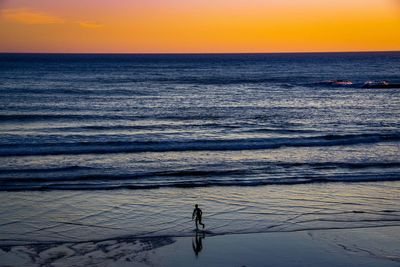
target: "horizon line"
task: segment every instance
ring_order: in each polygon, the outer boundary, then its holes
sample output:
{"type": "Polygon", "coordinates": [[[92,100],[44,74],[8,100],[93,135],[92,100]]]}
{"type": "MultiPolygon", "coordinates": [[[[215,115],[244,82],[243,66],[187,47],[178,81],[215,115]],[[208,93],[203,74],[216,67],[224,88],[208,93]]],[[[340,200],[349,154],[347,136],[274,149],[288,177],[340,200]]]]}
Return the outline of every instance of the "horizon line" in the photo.
{"type": "Polygon", "coordinates": [[[69,55],[67,54],[74,55],[80,55],[84,54],[91,55],[89,54],[96,55],[214,55],[221,55],[225,54],[227,55],[261,54],[312,54],[333,53],[331,54],[338,53],[396,53],[400,52],[400,50],[360,50],[358,51],[300,51],[268,52],[18,52],[0,51],[0,54],[53,54],[55,55],[60,54],[69,55]]]}

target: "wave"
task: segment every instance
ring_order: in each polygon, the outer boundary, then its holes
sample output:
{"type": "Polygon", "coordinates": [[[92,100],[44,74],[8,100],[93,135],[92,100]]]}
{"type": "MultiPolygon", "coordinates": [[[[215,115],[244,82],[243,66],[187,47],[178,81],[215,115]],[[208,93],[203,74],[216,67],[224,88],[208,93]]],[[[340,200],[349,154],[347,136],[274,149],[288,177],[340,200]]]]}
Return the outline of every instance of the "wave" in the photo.
{"type": "Polygon", "coordinates": [[[351,83],[350,81],[343,81],[346,83],[342,83],[338,82],[340,80],[329,80],[327,81],[323,81],[314,83],[304,84],[302,85],[305,86],[312,86],[340,88],[360,88],[358,89],[365,88],[374,88],[378,88],[394,89],[399,88],[398,83],[394,82],[390,82],[388,85],[384,85],[380,87],[379,86],[379,84],[375,86],[373,85],[369,87],[368,85],[368,81],[351,83]]]}
{"type": "Polygon", "coordinates": [[[0,175],[21,174],[23,173],[28,174],[34,174],[25,178],[12,176],[12,177],[5,176],[0,178],[0,184],[27,183],[66,181],[72,182],[79,181],[116,181],[146,179],[146,180],[165,177],[185,178],[196,177],[203,177],[234,176],[251,174],[251,170],[241,169],[227,169],[203,171],[204,170],[185,170],[163,171],[141,172],[117,174],[113,174],[112,170],[81,167],[75,166],[71,167],[42,169],[28,169],[16,170],[6,169],[0,170],[0,175]],[[96,173],[88,174],[82,174],[81,170],[96,170],[96,173]],[[67,172],[71,172],[64,175],[56,175],[60,172],[67,172]],[[48,175],[53,174],[53,176],[44,176],[40,177],[38,173],[48,175]]]}
{"type": "MultiPolygon", "coordinates": [[[[119,88],[107,89],[92,89],[84,88],[86,89],[76,88],[55,88],[51,89],[45,88],[4,88],[1,92],[2,95],[10,94],[15,95],[20,94],[20,95],[43,96],[61,96],[66,95],[74,97],[85,96],[97,96],[95,97],[104,96],[127,96],[125,95],[134,96],[144,96],[154,94],[154,92],[150,91],[145,91],[140,88],[136,89],[135,88],[123,89],[119,88]]],[[[123,83],[123,81],[119,81],[115,84],[123,83]]]]}
{"type": "Polygon", "coordinates": [[[317,82],[307,83],[301,84],[304,86],[311,86],[315,87],[316,86],[320,87],[341,88],[361,88],[363,84],[363,83],[342,84],[338,84],[334,82],[338,80],[330,80],[326,81],[321,81],[317,82]]]}
{"type": "Polygon", "coordinates": [[[17,122],[28,122],[58,120],[71,120],[75,122],[78,121],[103,120],[111,121],[118,120],[128,120],[130,121],[146,119],[159,120],[176,120],[180,121],[201,120],[205,120],[220,119],[226,117],[226,115],[216,114],[205,116],[201,114],[168,114],[162,115],[156,114],[159,116],[155,119],[153,116],[146,114],[139,115],[117,114],[104,114],[100,115],[88,114],[76,114],[64,113],[56,114],[42,113],[44,114],[36,113],[31,113],[27,114],[0,114],[0,123],[17,122]]]}
{"type": "Polygon", "coordinates": [[[99,118],[111,119],[113,119],[106,116],[90,115],[78,114],[11,114],[7,115],[4,114],[0,115],[0,121],[3,122],[24,121],[41,121],[45,120],[46,121],[54,119],[69,119],[73,120],[88,119],[101,119],[99,118]]]}
{"type": "Polygon", "coordinates": [[[0,174],[22,173],[44,173],[51,172],[49,173],[60,172],[68,172],[75,171],[90,170],[94,170],[95,168],[80,166],[65,166],[67,167],[49,168],[37,168],[17,169],[0,169],[0,174]]]}
{"type": "Polygon", "coordinates": [[[246,133],[269,133],[286,134],[290,134],[297,133],[301,134],[316,133],[320,132],[320,131],[312,129],[298,129],[272,128],[253,128],[255,129],[242,130],[239,132],[246,133]]]}
{"type": "Polygon", "coordinates": [[[257,163],[257,167],[251,165],[240,168],[226,168],[214,169],[203,167],[185,169],[150,171],[127,170],[123,172],[119,169],[97,168],[82,166],[67,166],[55,168],[0,169],[0,191],[39,190],[61,189],[70,190],[105,190],[126,188],[131,189],[147,189],[165,187],[198,187],[221,186],[245,186],[280,185],[338,182],[361,182],[396,181],[400,180],[400,175],[398,171],[400,167],[400,162],[360,162],[356,163],[338,162],[299,162],[295,163],[283,162],[267,162],[261,167],[257,163]],[[330,169],[336,170],[334,174],[328,174],[330,169]],[[283,176],[282,167],[287,174],[283,176]],[[374,169],[373,172],[366,169],[374,169]]]}
{"type": "Polygon", "coordinates": [[[348,162],[310,162],[312,163],[304,162],[295,162],[291,163],[277,163],[276,166],[288,168],[295,167],[305,167],[321,169],[335,169],[339,168],[354,169],[381,168],[396,168],[400,167],[400,162],[356,162],[352,163],[348,162]]]}
{"type": "Polygon", "coordinates": [[[166,152],[199,151],[227,151],[250,150],[278,149],[284,147],[316,147],[367,144],[400,141],[400,133],[376,134],[372,133],[370,134],[327,135],[310,137],[288,138],[261,138],[249,139],[199,140],[177,141],[143,141],[121,142],[117,141],[103,142],[86,142],[64,143],[34,143],[4,144],[0,145],[0,157],[17,156],[52,155],[116,153],[166,152]]]}
{"type": "MultiPolygon", "coordinates": [[[[194,128],[240,128],[240,126],[234,125],[225,124],[217,123],[195,123],[173,124],[165,122],[161,122],[156,124],[130,125],[86,125],[75,127],[76,126],[71,126],[44,128],[39,127],[33,129],[36,131],[47,131],[51,130],[53,132],[59,131],[64,132],[69,132],[102,131],[128,130],[155,130],[166,129],[171,130],[171,129],[194,128]]],[[[312,131],[304,131],[300,130],[298,131],[294,130],[276,129],[265,130],[269,132],[284,133],[291,133],[295,132],[304,133],[308,133],[312,131]]],[[[22,132],[27,131],[24,129],[19,130],[13,130],[13,132],[17,131],[22,132]]]]}
{"type": "Polygon", "coordinates": [[[116,172],[122,172],[117,169],[98,168],[83,166],[68,166],[53,168],[24,168],[14,169],[8,168],[4,169],[0,169],[0,182],[19,182],[24,181],[28,182],[45,181],[67,181],[90,180],[122,180],[136,178],[173,177],[201,177],[230,176],[257,175],[269,173],[271,170],[283,168],[287,170],[294,168],[298,169],[299,167],[309,169],[321,170],[336,169],[346,169],[359,170],[375,168],[376,169],[383,169],[400,168],[400,162],[356,162],[352,163],[344,162],[263,162],[261,168],[259,163],[255,162],[253,167],[251,164],[242,168],[238,168],[228,169],[224,168],[218,169],[212,169],[206,166],[200,168],[196,168],[161,171],[137,172],[131,172],[120,174],[110,174],[116,172]],[[15,178],[14,174],[29,174],[28,178],[19,177],[15,178]],[[38,174],[44,174],[49,176],[39,177],[38,174]],[[60,175],[67,173],[67,176],[58,176],[60,175]],[[52,177],[51,174],[58,175],[57,177],[52,177]],[[89,175],[82,173],[93,173],[89,175]],[[35,175],[35,179],[30,177],[35,175]],[[8,177],[4,175],[13,175],[8,177]]]}
{"type": "Polygon", "coordinates": [[[166,188],[164,187],[185,188],[227,186],[253,186],[276,185],[291,185],[302,184],[325,183],[339,182],[344,183],[367,182],[375,182],[400,181],[400,175],[396,172],[392,173],[376,174],[365,174],[335,175],[317,176],[313,177],[283,178],[252,178],[243,179],[239,178],[219,179],[198,179],[166,180],[149,180],[135,181],[132,176],[112,175],[87,176],[75,177],[78,181],[64,181],[60,180],[46,181],[39,181],[36,179],[23,179],[23,181],[17,179],[13,181],[1,181],[0,191],[23,191],[58,190],[105,190],[128,189],[132,190],[166,188]],[[131,181],[121,182],[122,177],[131,181]]]}
{"type": "MultiPolygon", "coordinates": [[[[234,76],[185,76],[187,77],[171,78],[161,78],[153,79],[153,81],[160,82],[167,82],[177,84],[175,83],[182,84],[187,84],[210,85],[224,85],[245,84],[259,84],[274,83],[278,84],[282,83],[286,85],[289,83],[287,77],[250,77],[246,78],[234,76]]],[[[308,77],[302,76],[300,77],[294,76],[290,78],[294,80],[299,79],[306,78],[308,77]]]]}

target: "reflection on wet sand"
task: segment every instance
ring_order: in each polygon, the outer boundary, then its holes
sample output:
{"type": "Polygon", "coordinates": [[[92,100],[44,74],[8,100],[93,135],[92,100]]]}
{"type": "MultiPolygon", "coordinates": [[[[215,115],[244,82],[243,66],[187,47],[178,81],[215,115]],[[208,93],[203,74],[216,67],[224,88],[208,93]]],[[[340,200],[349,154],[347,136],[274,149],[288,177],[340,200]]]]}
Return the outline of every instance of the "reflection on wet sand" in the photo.
{"type": "Polygon", "coordinates": [[[205,233],[203,232],[196,231],[196,233],[192,240],[192,247],[194,252],[197,258],[198,256],[202,250],[203,249],[202,240],[203,239],[205,238],[205,233]]]}

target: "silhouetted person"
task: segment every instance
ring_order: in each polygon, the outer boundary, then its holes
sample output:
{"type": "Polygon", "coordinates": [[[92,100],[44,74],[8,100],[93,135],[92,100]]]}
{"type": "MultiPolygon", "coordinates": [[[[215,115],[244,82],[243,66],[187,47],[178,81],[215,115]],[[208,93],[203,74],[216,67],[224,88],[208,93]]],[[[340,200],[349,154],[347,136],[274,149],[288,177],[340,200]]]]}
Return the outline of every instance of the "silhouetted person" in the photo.
{"type": "Polygon", "coordinates": [[[198,255],[201,251],[203,247],[202,244],[202,239],[205,237],[204,232],[201,237],[199,232],[196,232],[196,237],[195,235],[194,241],[192,238],[192,247],[194,252],[197,258],[198,255]]]}
{"type": "Polygon", "coordinates": [[[202,225],[202,226],[204,230],[205,225],[202,222],[202,212],[200,208],[199,209],[197,204],[195,204],[195,208],[192,215],[192,220],[195,219],[196,229],[197,231],[198,229],[198,224],[202,225]]]}

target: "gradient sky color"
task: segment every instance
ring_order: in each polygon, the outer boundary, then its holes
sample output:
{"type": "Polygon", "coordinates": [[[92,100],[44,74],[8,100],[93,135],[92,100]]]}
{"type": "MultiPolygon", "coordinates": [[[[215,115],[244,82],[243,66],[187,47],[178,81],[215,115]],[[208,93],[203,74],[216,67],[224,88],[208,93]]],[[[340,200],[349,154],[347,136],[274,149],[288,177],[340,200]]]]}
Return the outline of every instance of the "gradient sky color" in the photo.
{"type": "Polygon", "coordinates": [[[34,52],[129,53],[172,53],[289,52],[356,51],[400,51],[400,0],[169,0],[34,0],[0,0],[0,52],[34,52]]]}

